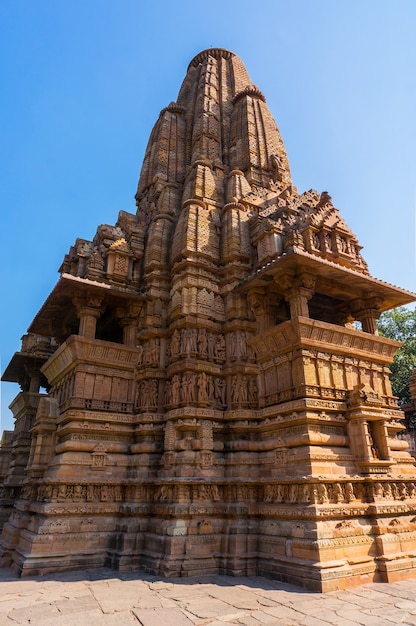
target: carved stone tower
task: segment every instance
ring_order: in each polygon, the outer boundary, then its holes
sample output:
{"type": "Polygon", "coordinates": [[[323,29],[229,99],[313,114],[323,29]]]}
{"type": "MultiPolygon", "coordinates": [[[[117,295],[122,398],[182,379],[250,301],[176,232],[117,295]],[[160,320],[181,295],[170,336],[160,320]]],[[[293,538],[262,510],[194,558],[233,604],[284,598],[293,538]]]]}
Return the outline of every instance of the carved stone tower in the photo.
{"type": "Polygon", "coordinates": [[[209,49],[192,59],[177,99],[161,111],[149,141],[138,186],[136,215],[121,212],[115,226],[101,225],[92,241],[78,239],[65,257],[59,281],[37,315],[2,378],[19,382],[22,390],[11,406],[17,423],[12,441],[6,439],[10,461],[2,491],[0,565],[12,565],[24,575],[80,567],[142,568],[167,576],[213,573],[266,575],[324,591],[375,580],[394,580],[413,573],[416,550],[416,472],[405,443],[397,438],[402,415],[391,392],[387,368],[400,344],[377,335],[377,318],[382,311],[414,300],[414,295],[370,277],[356,238],[344,222],[327,192],[298,193],[292,183],[284,144],[262,93],[253,85],[240,59],[228,50],[209,49]]]}

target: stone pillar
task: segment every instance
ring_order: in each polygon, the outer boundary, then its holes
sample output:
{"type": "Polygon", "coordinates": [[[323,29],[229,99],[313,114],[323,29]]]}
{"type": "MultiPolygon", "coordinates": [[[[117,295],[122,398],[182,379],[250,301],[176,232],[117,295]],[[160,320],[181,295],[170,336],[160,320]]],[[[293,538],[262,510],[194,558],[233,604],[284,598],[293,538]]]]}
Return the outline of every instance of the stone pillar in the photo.
{"type": "Polygon", "coordinates": [[[100,311],[91,307],[82,307],[79,311],[78,315],[80,319],[79,331],[79,335],[89,339],[94,339],[96,331],[96,323],[101,314],[100,311]]]}
{"type": "Polygon", "coordinates": [[[74,305],[76,306],[77,314],[80,320],[79,327],[79,335],[89,339],[95,339],[97,319],[103,314],[102,301],[102,297],[100,296],[75,294],[73,301],[74,305]]]}
{"type": "Polygon", "coordinates": [[[295,318],[300,316],[305,317],[309,317],[308,300],[313,296],[313,290],[303,287],[294,287],[285,293],[285,299],[289,302],[290,308],[290,313],[291,319],[295,319],[295,318]]]}
{"type": "Polygon", "coordinates": [[[378,335],[378,331],[377,322],[380,316],[380,312],[375,309],[365,309],[357,314],[357,318],[362,324],[362,330],[367,333],[378,335]]]}
{"type": "Polygon", "coordinates": [[[32,370],[28,372],[29,374],[30,379],[29,392],[34,393],[39,393],[41,379],[41,375],[40,371],[36,369],[37,370],[32,370]]]}
{"type": "Polygon", "coordinates": [[[142,307],[141,304],[130,303],[125,307],[121,307],[117,308],[115,314],[123,330],[123,345],[136,346],[137,338],[137,330],[138,318],[142,307]]]}
{"type": "Polygon", "coordinates": [[[316,278],[314,275],[306,272],[303,272],[297,275],[286,274],[276,279],[281,289],[283,289],[283,293],[285,300],[289,303],[290,309],[290,315],[291,319],[295,319],[300,316],[305,317],[309,317],[309,311],[308,302],[314,294],[316,278]]]}
{"type": "Polygon", "coordinates": [[[380,317],[380,313],[379,309],[382,301],[377,297],[373,295],[369,295],[369,297],[365,299],[359,299],[352,302],[352,308],[355,319],[361,322],[363,331],[371,334],[378,335],[377,321],[380,317]]]}

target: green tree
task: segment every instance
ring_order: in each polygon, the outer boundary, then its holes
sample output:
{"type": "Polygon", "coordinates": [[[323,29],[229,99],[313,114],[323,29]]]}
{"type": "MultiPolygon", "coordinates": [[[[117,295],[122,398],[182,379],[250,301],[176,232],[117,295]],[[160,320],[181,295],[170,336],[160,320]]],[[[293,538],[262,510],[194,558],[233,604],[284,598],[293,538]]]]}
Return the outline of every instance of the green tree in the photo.
{"type": "Polygon", "coordinates": [[[398,351],[390,367],[391,371],[391,379],[393,394],[399,398],[399,404],[405,404],[411,402],[410,394],[408,385],[409,379],[413,371],[416,367],[416,309],[412,310],[403,307],[400,307],[384,312],[380,317],[378,325],[380,335],[403,342],[403,346],[398,351]]]}

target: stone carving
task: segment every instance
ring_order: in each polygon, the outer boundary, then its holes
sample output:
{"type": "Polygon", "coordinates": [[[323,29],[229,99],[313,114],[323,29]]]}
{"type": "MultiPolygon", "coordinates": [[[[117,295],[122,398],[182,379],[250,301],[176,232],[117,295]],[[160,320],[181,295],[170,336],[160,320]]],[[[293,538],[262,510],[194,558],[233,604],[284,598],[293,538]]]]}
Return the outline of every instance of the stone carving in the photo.
{"type": "Polygon", "coordinates": [[[171,395],[172,405],[176,405],[180,403],[180,394],[181,386],[180,379],[179,375],[175,375],[172,380],[171,387],[171,395]]]}
{"type": "Polygon", "coordinates": [[[187,373],[182,377],[181,388],[181,401],[187,404],[196,402],[196,375],[193,373],[187,373]]]}
{"type": "Polygon", "coordinates": [[[214,382],[214,398],[216,402],[216,406],[219,408],[225,407],[226,403],[226,383],[224,379],[220,377],[215,377],[214,382]]]}
{"type": "Polygon", "coordinates": [[[158,338],[152,338],[145,343],[143,359],[144,364],[155,366],[157,366],[159,359],[160,341],[158,338]]]}
{"type": "Polygon", "coordinates": [[[145,154],[136,196],[137,213],[120,212],[116,225],[100,225],[92,241],[78,239],[64,258],[59,281],[40,310],[2,378],[20,383],[22,392],[12,404],[16,425],[13,433],[2,438],[0,448],[0,558],[2,564],[29,574],[109,562],[128,570],[144,567],[160,574],[214,573],[216,565],[231,574],[258,571],[325,592],[366,580],[396,580],[412,570],[408,555],[415,554],[416,472],[404,441],[399,441],[400,417],[387,372],[398,345],[376,334],[379,311],[412,301],[413,295],[370,277],[358,241],[325,191],[298,192],[292,183],[283,141],[261,92],[252,83],[240,59],[229,51],[211,48],[192,59],[177,101],[162,109],[145,154]],[[51,560],[50,545],[60,558],[51,560]],[[362,323],[362,331],[353,326],[354,319],[362,323]]]}
{"type": "Polygon", "coordinates": [[[199,374],[198,379],[198,401],[201,403],[206,403],[209,401],[208,380],[207,376],[205,372],[203,372],[199,374]]]}
{"type": "Polygon", "coordinates": [[[233,375],[231,382],[231,400],[232,404],[237,405],[247,404],[248,398],[247,380],[243,376],[239,375],[233,375]]]}
{"type": "MultiPolygon", "coordinates": [[[[225,359],[225,340],[222,334],[217,335],[208,331],[204,328],[198,330],[191,328],[186,328],[180,331],[176,328],[172,335],[170,345],[170,356],[174,361],[181,356],[192,355],[204,359],[225,359]]],[[[239,346],[238,351],[236,347],[235,353],[246,354],[246,347],[239,346]]],[[[240,343],[245,340],[240,337],[240,343]]]]}
{"type": "Polygon", "coordinates": [[[257,407],[258,399],[257,386],[256,381],[253,377],[248,380],[248,399],[250,406],[250,407],[254,408],[257,407]]]}
{"type": "Polygon", "coordinates": [[[208,356],[211,360],[212,359],[216,356],[216,338],[214,334],[212,333],[208,333],[207,336],[207,346],[208,356]]]}
{"type": "Polygon", "coordinates": [[[245,334],[243,331],[236,331],[229,334],[229,357],[238,359],[247,357],[247,348],[245,334]]]}
{"type": "Polygon", "coordinates": [[[198,354],[201,356],[207,356],[208,346],[208,341],[207,334],[205,329],[200,329],[198,333],[198,354]]]}
{"type": "Polygon", "coordinates": [[[225,355],[226,347],[224,336],[221,334],[219,334],[216,340],[215,349],[215,357],[218,359],[225,359],[225,355]]]}
{"type": "Polygon", "coordinates": [[[180,354],[181,346],[181,337],[180,333],[178,329],[175,329],[175,330],[172,335],[171,344],[170,349],[171,347],[171,355],[172,357],[176,357],[180,354]]]}

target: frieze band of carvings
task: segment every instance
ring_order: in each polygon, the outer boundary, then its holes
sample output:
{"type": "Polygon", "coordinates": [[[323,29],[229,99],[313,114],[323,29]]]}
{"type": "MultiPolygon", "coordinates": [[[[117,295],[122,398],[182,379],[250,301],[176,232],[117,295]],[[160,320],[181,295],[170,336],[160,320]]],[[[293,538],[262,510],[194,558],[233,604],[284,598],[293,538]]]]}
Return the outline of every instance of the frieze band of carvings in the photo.
{"type": "Polygon", "coordinates": [[[181,330],[175,329],[172,335],[170,345],[170,354],[172,361],[187,356],[196,356],[202,358],[221,362],[225,360],[226,352],[226,342],[223,334],[215,334],[204,329],[186,328],[181,330]]]}
{"type": "Polygon", "coordinates": [[[370,482],[346,481],[342,482],[297,483],[295,482],[259,484],[244,483],[240,484],[208,484],[204,483],[179,485],[166,483],[159,486],[151,484],[133,485],[124,485],[107,483],[101,484],[65,484],[25,485],[21,494],[22,499],[43,502],[122,502],[127,498],[133,502],[165,502],[184,501],[192,503],[202,500],[216,502],[235,502],[275,504],[342,504],[358,502],[369,503],[382,501],[386,502],[416,500],[416,484],[412,482],[370,482]]]}

